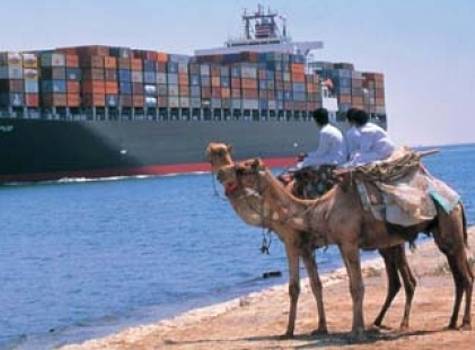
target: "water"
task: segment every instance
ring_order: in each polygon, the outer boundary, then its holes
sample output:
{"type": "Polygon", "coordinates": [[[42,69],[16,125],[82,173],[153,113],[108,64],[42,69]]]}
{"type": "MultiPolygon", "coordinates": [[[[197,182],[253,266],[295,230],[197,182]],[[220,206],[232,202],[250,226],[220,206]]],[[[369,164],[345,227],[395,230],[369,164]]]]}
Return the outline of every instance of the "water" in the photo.
{"type": "MultiPolygon", "coordinates": [[[[282,244],[275,239],[269,256],[259,253],[262,236],[261,231],[246,225],[235,215],[227,202],[215,197],[210,175],[190,175],[127,180],[12,186],[0,187],[0,219],[2,224],[0,251],[0,348],[42,349],[104,335],[130,325],[154,321],[191,308],[224,300],[287,280],[287,266],[282,244]],[[284,271],[282,278],[266,280],[260,278],[264,271],[284,271]]],[[[441,178],[459,191],[466,205],[468,218],[472,223],[475,218],[475,145],[443,147],[440,154],[426,158],[425,162],[433,174],[441,178]]],[[[318,254],[320,268],[327,271],[341,265],[339,255],[333,247],[318,254]]]]}

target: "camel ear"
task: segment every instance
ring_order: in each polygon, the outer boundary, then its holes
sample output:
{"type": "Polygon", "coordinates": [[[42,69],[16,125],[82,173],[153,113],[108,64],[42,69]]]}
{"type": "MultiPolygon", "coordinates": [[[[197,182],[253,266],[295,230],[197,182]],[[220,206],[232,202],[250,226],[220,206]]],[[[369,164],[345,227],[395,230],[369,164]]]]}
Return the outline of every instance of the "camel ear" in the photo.
{"type": "Polygon", "coordinates": [[[259,158],[255,158],[252,163],[251,166],[253,170],[255,170],[259,168],[260,164],[260,160],[259,158]]]}
{"type": "Polygon", "coordinates": [[[232,153],[233,146],[230,144],[226,144],[227,148],[230,154],[231,153],[232,153]]]}

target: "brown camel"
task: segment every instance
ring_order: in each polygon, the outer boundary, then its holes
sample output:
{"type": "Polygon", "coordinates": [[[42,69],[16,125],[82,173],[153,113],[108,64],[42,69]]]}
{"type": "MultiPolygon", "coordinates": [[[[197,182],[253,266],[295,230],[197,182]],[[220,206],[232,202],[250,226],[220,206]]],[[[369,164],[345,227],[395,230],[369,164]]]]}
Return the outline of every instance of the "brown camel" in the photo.
{"type": "Polygon", "coordinates": [[[287,191],[284,187],[260,161],[256,160],[245,162],[221,168],[218,172],[218,179],[227,188],[239,189],[243,191],[250,191],[261,197],[264,215],[272,213],[272,217],[265,217],[261,220],[272,220],[291,227],[300,232],[310,232],[313,247],[325,244],[334,244],[338,246],[346,267],[350,283],[350,291],[353,301],[353,315],[352,336],[358,338],[364,337],[363,303],[364,291],[360,261],[360,248],[370,250],[398,246],[409,240],[414,240],[420,232],[431,232],[439,249],[446,255],[455,282],[455,301],[448,328],[456,329],[459,311],[463,295],[465,293],[465,309],[461,329],[471,329],[471,301],[474,277],[469,265],[466,252],[467,239],[466,222],[463,207],[461,203],[448,215],[441,208],[437,208],[437,215],[435,219],[412,227],[399,227],[375,220],[372,215],[363,209],[359,196],[350,179],[345,183],[335,185],[327,194],[316,200],[304,200],[297,198],[287,191]]]}
{"type": "MultiPolygon", "coordinates": [[[[286,225],[280,225],[273,220],[269,220],[265,223],[261,222],[262,204],[260,197],[242,194],[238,196],[232,194],[232,188],[226,191],[233,207],[240,217],[248,224],[259,227],[266,226],[276,232],[285,245],[288,258],[290,278],[289,282],[290,306],[289,321],[286,336],[292,336],[296,315],[296,307],[299,294],[299,256],[302,256],[309,275],[312,288],[317,303],[319,316],[319,324],[316,332],[327,333],[321,288],[321,284],[314,260],[313,252],[316,247],[308,245],[308,234],[294,230],[286,225]]],[[[409,267],[405,254],[404,245],[378,250],[384,259],[388,280],[388,294],[381,310],[374,322],[374,326],[381,326],[385,314],[399,290],[401,285],[398,275],[399,270],[403,279],[406,295],[406,304],[403,319],[401,323],[401,328],[408,328],[410,310],[416,284],[416,281],[409,267]]],[[[220,143],[210,143],[207,149],[207,157],[211,164],[213,172],[217,172],[222,168],[234,164],[231,155],[231,146],[220,143]]],[[[292,190],[292,183],[286,189],[292,190]]]]}

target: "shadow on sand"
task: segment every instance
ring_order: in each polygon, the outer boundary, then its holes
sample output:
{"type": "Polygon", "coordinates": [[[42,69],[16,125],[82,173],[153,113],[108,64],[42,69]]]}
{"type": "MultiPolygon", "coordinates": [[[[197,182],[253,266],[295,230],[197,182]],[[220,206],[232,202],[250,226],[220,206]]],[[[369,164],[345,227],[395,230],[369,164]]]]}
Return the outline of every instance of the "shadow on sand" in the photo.
{"type": "MultiPolygon", "coordinates": [[[[260,336],[244,338],[224,339],[204,339],[192,341],[181,341],[165,340],[165,345],[188,345],[208,343],[218,343],[251,342],[271,342],[275,341],[282,342],[282,346],[288,346],[294,349],[306,349],[331,346],[341,346],[341,347],[358,344],[364,345],[380,341],[393,341],[399,339],[408,338],[414,336],[433,334],[448,331],[444,327],[443,329],[431,330],[398,331],[394,330],[387,330],[371,329],[366,331],[364,339],[360,340],[356,340],[349,335],[351,334],[344,332],[338,332],[325,335],[311,335],[305,334],[297,335],[290,339],[286,340],[282,340],[280,336],[260,336]],[[300,343],[291,345],[287,343],[289,341],[296,341],[300,343]]],[[[275,348],[275,344],[267,346],[269,348],[275,348]]]]}

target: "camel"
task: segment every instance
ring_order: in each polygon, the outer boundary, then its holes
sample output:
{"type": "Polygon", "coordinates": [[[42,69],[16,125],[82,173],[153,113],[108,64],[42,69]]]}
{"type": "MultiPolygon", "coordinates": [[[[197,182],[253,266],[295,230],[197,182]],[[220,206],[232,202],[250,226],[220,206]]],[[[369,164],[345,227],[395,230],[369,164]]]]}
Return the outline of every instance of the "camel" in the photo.
{"type": "MultiPolygon", "coordinates": [[[[350,177],[316,200],[305,200],[297,198],[287,191],[284,187],[263,164],[261,160],[257,159],[251,161],[225,166],[218,171],[218,179],[226,189],[243,192],[253,192],[255,197],[259,197],[264,208],[262,221],[272,221],[290,227],[299,232],[307,232],[312,245],[331,244],[336,245],[339,249],[349,276],[349,283],[353,306],[353,320],[351,334],[353,339],[364,339],[365,333],[363,311],[364,286],[362,278],[360,259],[360,248],[369,250],[400,246],[407,241],[413,241],[420,232],[430,232],[434,238],[436,245],[446,256],[453,276],[455,287],[455,300],[448,328],[456,330],[459,311],[464,293],[465,295],[465,308],[461,329],[471,329],[471,302],[474,278],[466,255],[467,239],[466,221],[463,206],[460,202],[448,215],[438,206],[436,219],[409,227],[402,227],[375,220],[362,206],[359,196],[350,177]]],[[[236,203],[241,206],[246,204],[236,203]]]]}
{"type": "MultiPolygon", "coordinates": [[[[324,310],[321,284],[313,254],[316,247],[308,245],[308,234],[279,224],[272,219],[261,223],[262,203],[260,197],[242,195],[236,196],[231,193],[233,189],[229,187],[226,192],[233,207],[239,216],[247,223],[252,226],[265,227],[272,229],[284,243],[289,265],[289,283],[290,305],[289,319],[287,331],[282,337],[289,337],[293,336],[296,313],[296,307],[300,291],[299,280],[299,256],[301,256],[308,272],[313,293],[317,303],[319,322],[317,329],[312,333],[326,333],[327,329],[324,310]]],[[[401,324],[401,330],[409,327],[409,318],[411,305],[416,285],[416,281],[409,267],[405,254],[404,245],[398,246],[379,250],[385,263],[388,281],[388,292],[383,307],[373,323],[376,327],[381,327],[385,314],[401,287],[398,270],[403,279],[406,295],[406,302],[404,314],[401,324]]],[[[220,143],[210,143],[207,148],[207,157],[211,164],[212,170],[215,174],[221,169],[234,164],[231,155],[231,146],[220,143]]],[[[287,190],[291,191],[293,183],[288,185],[287,190]]]]}

